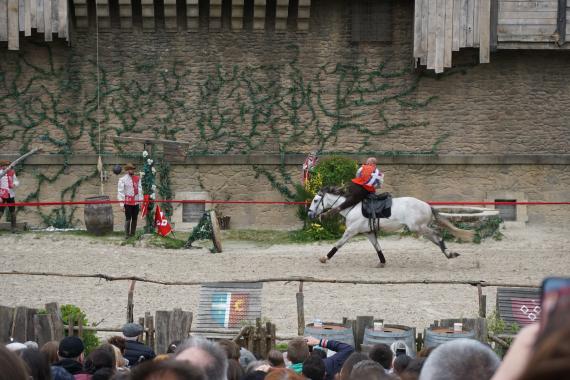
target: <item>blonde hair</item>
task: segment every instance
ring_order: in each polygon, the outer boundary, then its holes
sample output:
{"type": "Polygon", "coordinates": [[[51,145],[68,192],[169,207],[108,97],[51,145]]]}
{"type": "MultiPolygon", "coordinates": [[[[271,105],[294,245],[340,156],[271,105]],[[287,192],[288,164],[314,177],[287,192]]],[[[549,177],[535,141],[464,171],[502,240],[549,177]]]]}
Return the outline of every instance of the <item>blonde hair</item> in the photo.
{"type": "Polygon", "coordinates": [[[116,346],[114,345],[110,345],[113,347],[115,354],[115,365],[117,368],[126,367],[126,362],[124,358],[121,353],[120,349],[116,346]]]}

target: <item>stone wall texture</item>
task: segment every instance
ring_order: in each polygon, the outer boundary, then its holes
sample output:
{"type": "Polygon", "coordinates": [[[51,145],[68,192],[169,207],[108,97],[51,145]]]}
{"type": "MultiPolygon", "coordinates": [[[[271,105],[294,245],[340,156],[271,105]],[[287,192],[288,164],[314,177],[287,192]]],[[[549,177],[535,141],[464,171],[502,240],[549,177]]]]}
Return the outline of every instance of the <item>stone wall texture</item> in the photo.
{"type": "MultiPolygon", "coordinates": [[[[235,164],[234,155],[305,153],[315,148],[324,153],[402,156],[501,156],[535,155],[567,157],[570,144],[570,51],[500,51],[491,55],[491,64],[477,65],[477,51],[464,51],[454,54],[454,68],[439,76],[414,68],[412,57],[413,1],[393,2],[392,12],[392,43],[351,42],[351,17],[349,1],[312,0],[310,32],[199,31],[194,33],[157,31],[150,33],[116,29],[99,33],[99,67],[97,63],[95,32],[73,32],[71,47],[60,41],[44,44],[39,36],[21,40],[21,50],[13,53],[0,44],[0,155],[14,156],[34,146],[41,146],[45,153],[62,156],[60,165],[25,165],[20,169],[23,186],[18,191],[19,200],[78,200],[97,193],[99,187],[94,165],[64,165],[74,157],[102,153],[106,165],[133,160],[140,163],[141,144],[114,141],[115,136],[159,138],[190,142],[189,156],[224,156],[224,165],[172,165],[172,191],[207,191],[216,199],[253,200],[284,200],[284,195],[275,189],[276,183],[290,188],[299,179],[299,165],[262,166],[235,164]]],[[[390,164],[382,167],[386,172],[386,188],[397,196],[409,195],[428,200],[484,201],[487,192],[506,191],[524,192],[529,201],[570,201],[568,165],[541,164],[540,158],[534,164],[452,165],[390,164]]],[[[255,206],[231,205],[218,207],[224,214],[231,215],[233,228],[294,228],[299,225],[293,206],[255,206]]],[[[529,223],[566,223],[570,213],[569,206],[529,206],[529,223]]],[[[35,209],[21,214],[33,224],[42,224],[42,218],[35,209]]],[[[111,175],[105,191],[114,198],[117,177],[111,175]]],[[[79,207],[72,221],[82,224],[82,211],[79,207]]],[[[116,220],[123,220],[117,209],[116,220]]]]}

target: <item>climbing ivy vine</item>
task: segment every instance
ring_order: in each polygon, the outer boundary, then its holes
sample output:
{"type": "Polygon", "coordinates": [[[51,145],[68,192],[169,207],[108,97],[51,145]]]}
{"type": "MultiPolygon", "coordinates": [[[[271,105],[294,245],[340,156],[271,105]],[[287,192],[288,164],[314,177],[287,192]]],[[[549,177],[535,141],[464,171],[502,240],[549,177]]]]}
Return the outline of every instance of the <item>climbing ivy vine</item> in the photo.
{"type": "MultiPolygon", "coordinates": [[[[298,59],[302,53],[296,45],[289,46],[291,60],[282,64],[217,66],[207,72],[193,71],[191,64],[175,59],[104,63],[99,66],[99,97],[97,93],[97,65],[75,46],[65,50],[66,57],[55,60],[50,44],[38,43],[33,52],[42,51],[45,58],[42,63],[29,52],[0,52],[0,143],[17,142],[21,154],[34,145],[41,145],[44,151],[61,155],[65,163],[50,175],[35,169],[36,189],[22,197],[23,201],[41,200],[49,186],[61,189],[60,200],[74,200],[86,182],[95,182],[98,176],[97,169],[74,179],[64,187],[57,183],[67,175],[72,154],[139,155],[124,142],[113,140],[114,136],[144,135],[150,137],[192,142],[190,155],[279,153],[282,159],[278,169],[269,171],[261,167],[253,167],[257,176],[262,176],[287,199],[295,199],[294,183],[298,181],[288,173],[284,159],[288,153],[304,153],[316,147],[321,153],[373,153],[377,155],[435,154],[447,135],[434,136],[423,151],[382,149],[379,138],[397,134],[402,129],[425,128],[428,124],[413,116],[429,105],[433,98],[417,100],[416,90],[422,76],[407,69],[393,70],[385,63],[373,65],[365,61],[353,63],[332,62],[313,69],[301,68],[298,59]],[[348,139],[352,141],[346,149],[340,145],[348,139]]],[[[46,224],[73,225],[75,209],[62,208],[46,212],[38,209],[46,224]]],[[[169,198],[171,194],[168,164],[159,159],[159,196],[169,198]]]]}

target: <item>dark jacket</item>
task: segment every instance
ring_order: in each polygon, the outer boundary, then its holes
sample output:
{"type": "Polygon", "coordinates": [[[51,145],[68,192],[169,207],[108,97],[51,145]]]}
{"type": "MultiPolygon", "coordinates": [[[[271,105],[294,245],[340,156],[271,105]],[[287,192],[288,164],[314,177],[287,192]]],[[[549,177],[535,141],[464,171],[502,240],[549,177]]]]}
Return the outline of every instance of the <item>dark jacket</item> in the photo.
{"type": "Polygon", "coordinates": [[[72,359],[64,358],[59,361],[53,364],[53,366],[61,367],[63,368],[68,372],[73,375],[84,372],[82,364],[72,359]]]}
{"type": "Polygon", "coordinates": [[[140,362],[147,360],[153,359],[156,355],[154,351],[149,347],[140,342],[136,341],[126,341],[126,348],[123,357],[127,359],[130,367],[136,366],[140,362]],[[140,359],[142,355],[143,359],[140,359]]]}
{"type": "Polygon", "coordinates": [[[326,373],[325,380],[333,380],[336,373],[340,372],[343,365],[346,360],[354,351],[354,347],[348,344],[332,340],[321,339],[320,346],[336,352],[334,355],[323,360],[325,367],[326,373]]]}
{"type": "Polygon", "coordinates": [[[51,365],[51,371],[52,379],[55,380],[74,380],[74,376],[62,367],[53,365],[52,367],[51,365]]]}

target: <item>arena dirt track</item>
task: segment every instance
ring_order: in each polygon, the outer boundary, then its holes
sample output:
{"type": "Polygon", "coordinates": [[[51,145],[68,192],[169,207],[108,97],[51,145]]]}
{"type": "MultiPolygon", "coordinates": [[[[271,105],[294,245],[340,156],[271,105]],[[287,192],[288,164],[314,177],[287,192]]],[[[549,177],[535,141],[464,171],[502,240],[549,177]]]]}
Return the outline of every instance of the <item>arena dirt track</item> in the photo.
{"type": "MultiPolygon", "coordinates": [[[[552,275],[570,276],[569,252],[570,238],[567,229],[527,227],[505,229],[503,241],[488,240],[481,244],[449,244],[462,255],[458,259],[447,260],[433,244],[423,239],[389,237],[380,241],[388,263],[385,269],[374,268],[378,260],[368,240],[351,241],[340,250],[329,265],[320,264],[317,258],[330,250],[330,244],[260,246],[242,241],[224,241],[224,253],[212,254],[205,250],[172,250],[123,246],[89,238],[50,233],[0,234],[0,267],[2,271],[40,271],[64,273],[102,273],[110,275],[131,275],[170,281],[245,281],[271,277],[306,276],[329,279],[434,280],[476,280],[539,285],[542,278],[552,275]]],[[[476,316],[477,311],[476,288],[468,285],[391,285],[381,286],[342,284],[306,283],[304,287],[306,322],[317,317],[326,321],[340,321],[343,316],[373,315],[386,321],[423,328],[435,319],[476,316]]],[[[91,322],[101,322],[101,326],[110,327],[119,326],[124,322],[128,283],[124,281],[109,282],[94,279],[18,276],[0,276],[0,305],[42,307],[46,302],[73,303],[82,308],[91,322]]],[[[199,286],[167,286],[137,283],[135,291],[135,316],[142,316],[145,312],[178,307],[191,311],[197,311],[199,286]]],[[[296,335],[297,323],[295,294],[299,282],[263,284],[263,315],[277,324],[278,336],[296,335]]],[[[486,288],[488,313],[495,306],[496,288],[486,288]]]]}

